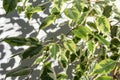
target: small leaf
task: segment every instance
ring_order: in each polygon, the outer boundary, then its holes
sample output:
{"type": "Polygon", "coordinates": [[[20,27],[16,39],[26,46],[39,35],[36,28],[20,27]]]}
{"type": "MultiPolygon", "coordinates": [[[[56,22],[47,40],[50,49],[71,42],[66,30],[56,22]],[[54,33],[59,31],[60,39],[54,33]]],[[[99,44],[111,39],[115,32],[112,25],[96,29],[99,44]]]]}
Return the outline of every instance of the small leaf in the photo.
{"type": "Polygon", "coordinates": [[[57,75],[57,80],[66,80],[67,79],[67,75],[65,73],[61,73],[57,75]]]}
{"type": "Polygon", "coordinates": [[[6,74],[6,77],[14,77],[27,75],[31,72],[32,69],[27,67],[18,67],[12,70],[6,74]]]}
{"type": "Polygon", "coordinates": [[[95,23],[91,22],[87,22],[87,25],[91,27],[89,28],[95,29],[93,30],[97,30],[97,25],[96,27],[95,23]]]}
{"type": "Polygon", "coordinates": [[[104,59],[106,60],[103,60],[97,64],[96,65],[94,69],[94,73],[99,74],[105,74],[112,71],[114,68],[116,64],[117,63],[113,60],[109,59],[104,59]]]}
{"type": "Polygon", "coordinates": [[[27,18],[30,19],[32,17],[33,13],[39,12],[43,10],[44,8],[44,7],[37,5],[39,6],[34,7],[31,5],[30,5],[26,7],[25,12],[27,18]]]}
{"type": "Polygon", "coordinates": [[[113,80],[113,78],[109,76],[101,76],[96,79],[97,80],[113,80]]]}
{"type": "Polygon", "coordinates": [[[69,18],[75,20],[77,20],[79,18],[79,14],[76,9],[72,8],[66,8],[64,11],[65,15],[69,18]]]}
{"type": "Polygon", "coordinates": [[[40,73],[40,79],[43,80],[56,80],[55,77],[56,79],[55,75],[56,76],[54,71],[52,67],[51,69],[51,63],[49,62],[45,62],[43,67],[40,73]]]}
{"type": "Polygon", "coordinates": [[[107,6],[109,5],[105,6],[103,13],[103,15],[107,17],[107,18],[111,16],[112,6],[107,6]]]}
{"type": "Polygon", "coordinates": [[[115,38],[118,31],[118,26],[111,26],[111,35],[112,39],[114,36],[115,38]]]}
{"type": "Polygon", "coordinates": [[[72,53],[76,53],[76,45],[72,40],[68,40],[64,42],[64,47],[68,50],[74,52],[72,53]]]}
{"type": "Polygon", "coordinates": [[[39,40],[37,38],[31,37],[27,38],[17,37],[9,37],[11,38],[6,38],[2,40],[13,46],[21,46],[26,45],[30,46],[31,45],[35,45],[39,43],[39,40]]]}
{"type": "Polygon", "coordinates": [[[93,54],[95,51],[95,43],[92,41],[90,41],[87,43],[88,47],[87,47],[89,52],[91,53],[89,54],[93,54]]]}
{"type": "Polygon", "coordinates": [[[70,61],[73,62],[75,61],[77,56],[75,54],[71,54],[70,57],[70,61]]]}
{"type": "Polygon", "coordinates": [[[6,13],[7,14],[15,9],[17,5],[17,1],[19,0],[3,0],[3,8],[5,9],[6,13]]]}
{"type": "Polygon", "coordinates": [[[40,26],[39,30],[40,29],[43,29],[47,27],[52,24],[55,20],[56,19],[56,15],[52,14],[50,15],[46,18],[45,19],[40,26]]]}
{"type": "Polygon", "coordinates": [[[96,24],[99,31],[106,35],[109,35],[110,30],[110,26],[109,21],[105,16],[100,16],[102,17],[97,17],[96,20],[96,24]]]}
{"type": "Polygon", "coordinates": [[[98,39],[100,43],[101,43],[108,46],[109,48],[110,44],[105,38],[100,35],[94,35],[94,37],[98,39]]]}
{"type": "Polygon", "coordinates": [[[30,57],[30,58],[40,53],[43,47],[41,46],[43,45],[35,45],[37,46],[32,46],[27,49],[27,50],[22,53],[22,59],[25,59],[30,57]]]}
{"type": "Polygon", "coordinates": [[[120,40],[116,38],[114,38],[111,40],[111,44],[117,46],[115,47],[120,47],[120,40]]]}
{"type": "Polygon", "coordinates": [[[52,44],[50,47],[50,51],[51,55],[54,59],[56,59],[57,55],[60,51],[60,46],[56,44],[52,44]]]}
{"type": "Polygon", "coordinates": [[[92,33],[89,28],[88,28],[84,26],[81,26],[77,28],[78,29],[73,30],[74,35],[79,38],[86,40],[88,39],[88,34],[92,34],[92,33]]]}
{"type": "Polygon", "coordinates": [[[58,15],[60,14],[60,11],[55,7],[53,7],[51,11],[51,14],[58,15]]]}

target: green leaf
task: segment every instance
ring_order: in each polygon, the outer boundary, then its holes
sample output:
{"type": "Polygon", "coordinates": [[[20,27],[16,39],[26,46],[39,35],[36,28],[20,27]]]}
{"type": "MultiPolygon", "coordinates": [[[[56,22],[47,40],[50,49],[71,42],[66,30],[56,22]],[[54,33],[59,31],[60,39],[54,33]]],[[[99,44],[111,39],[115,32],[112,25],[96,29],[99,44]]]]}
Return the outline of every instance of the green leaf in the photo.
{"type": "Polygon", "coordinates": [[[51,11],[51,14],[58,15],[60,14],[60,11],[55,7],[53,7],[51,11]]]}
{"type": "Polygon", "coordinates": [[[6,74],[6,77],[14,77],[27,75],[32,71],[32,69],[27,67],[18,67],[10,71],[6,74]]]}
{"type": "Polygon", "coordinates": [[[74,52],[72,53],[76,53],[76,45],[72,40],[68,40],[64,42],[64,47],[68,50],[74,52]]]}
{"type": "Polygon", "coordinates": [[[94,37],[98,39],[100,43],[101,43],[108,46],[109,48],[110,44],[103,36],[99,35],[94,35],[94,37]]]}
{"type": "Polygon", "coordinates": [[[111,16],[112,6],[107,6],[109,5],[105,6],[103,13],[103,15],[107,17],[107,18],[111,16]]]}
{"type": "Polygon", "coordinates": [[[113,80],[113,78],[109,76],[101,76],[96,79],[97,80],[113,80]]]}
{"type": "Polygon", "coordinates": [[[22,59],[25,59],[30,57],[30,58],[40,53],[43,47],[41,46],[43,45],[35,45],[37,46],[32,46],[30,47],[22,53],[22,59]]]}
{"type": "Polygon", "coordinates": [[[52,44],[50,47],[50,51],[51,55],[54,59],[56,59],[57,55],[60,51],[60,46],[56,44],[52,44]]]}
{"type": "Polygon", "coordinates": [[[111,40],[111,44],[117,46],[115,47],[120,47],[120,40],[116,38],[114,38],[111,40]]]}
{"type": "Polygon", "coordinates": [[[46,62],[45,64],[44,62],[44,65],[41,71],[40,75],[40,79],[43,80],[56,80],[55,77],[56,77],[55,73],[51,67],[51,63],[50,62],[46,62]]]}
{"type": "Polygon", "coordinates": [[[7,14],[15,9],[17,5],[17,1],[19,0],[3,0],[3,8],[5,9],[6,13],[7,14]]]}
{"type": "Polygon", "coordinates": [[[57,75],[57,80],[66,80],[67,79],[67,75],[65,73],[61,73],[57,75]]]}
{"type": "Polygon", "coordinates": [[[43,29],[49,26],[50,25],[56,20],[57,16],[53,14],[50,15],[46,18],[45,19],[40,26],[39,29],[43,29]]]}
{"type": "Polygon", "coordinates": [[[115,38],[118,31],[118,26],[111,26],[111,35],[112,39],[114,36],[115,38]]]}
{"type": "Polygon", "coordinates": [[[86,40],[88,39],[88,34],[92,34],[92,33],[88,27],[82,26],[80,26],[74,30],[73,31],[74,35],[79,38],[86,40]]]}
{"type": "Polygon", "coordinates": [[[56,8],[61,9],[63,2],[63,0],[54,0],[54,5],[56,8]]]}
{"type": "Polygon", "coordinates": [[[92,29],[97,30],[97,25],[96,27],[95,23],[91,22],[87,22],[87,25],[92,29]]]}
{"type": "Polygon", "coordinates": [[[85,5],[84,4],[81,0],[74,0],[75,6],[79,11],[80,12],[82,12],[84,8],[85,5]]]}
{"type": "Polygon", "coordinates": [[[38,12],[43,11],[44,7],[45,6],[39,6],[39,5],[35,7],[34,7],[31,5],[30,5],[26,7],[25,12],[27,18],[30,19],[32,17],[33,13],[34,13],[38,12]]]}
{"type": "Polygon", "coordinates": [[[117,63],[113,60],[109,59],[104,59],[106,60],[103,60],[97,64],[96,65],[94,69],[94,73],[97,74],[108,74],[106,73],[111,72],[114,68],[116,64],[117,63]]]}
{"type": "Polygon", "coordinates": [[[79,14],[77,10],[73,8],[66,8],[64,11],[65,15],[69,18],[75,20],[77,20],[79,18],[79,14]]]}
{"type": "Polygon", "coordinates": [[[39,40],[37,38],[33,37],[26,38],[20,37],[9,37],[11,38],[6,38],[2,40],[13,46],[18,46],[29,45],[27,46],[35,45],[39,43],[39,40]]]}
{"type": "Polygon", "coordinates": [[[88,52],[89,50],[90,54],[93,54],[95,51],[95,42],[91,41],[90,40],[87,44],[88,52]]]}
{"type": "Polygon", "coordinates": [[[75,54],[71,54],[70,57],[70,61],[73,62],[76,60],[77,56],[75,54]]]}
{"type": "Polygon", "coordinates": [[[24,10],[23,6],[17,6],[17,10],[19,14],[20,13],[23,11],[24,11],[24,10]]]}
{"type": "Polygon", "coordinates": [[[65,55],[65,51],[63,51],[65,50],[61,51],[60,59],[60,63],[63,68],[66,69],[68,66],[68,60],[66,56],[65,55]]]}
{"type": "Polygon", "coordinates": [[[106,35],[109,35],[110,30],[110,26],[109,21],[105,16],[100,16],[102,17],[97,17],[96,20],[96,24],[99,31],[106,35]]]}

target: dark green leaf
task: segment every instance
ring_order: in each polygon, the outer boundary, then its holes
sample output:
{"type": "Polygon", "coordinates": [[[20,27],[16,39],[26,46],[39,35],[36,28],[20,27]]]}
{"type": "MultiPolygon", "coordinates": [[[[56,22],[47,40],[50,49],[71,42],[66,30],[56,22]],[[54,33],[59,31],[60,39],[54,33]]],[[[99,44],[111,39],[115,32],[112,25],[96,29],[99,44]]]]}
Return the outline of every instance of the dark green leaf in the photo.
{"type": "Polygon", "coordinates": [[[6,12],[6,14],[7,14],[15,9],[17,5],[17,1],[19,0],[3,0],[3,6],[6,12]]]}
{"type": "Polygon", "coordinates": [[[51,68],[51,63],[49,62],[45,62],[40,74],[40,76],[41,80],[56,80],[56,76],[54,72],[53,68],[51,68]]]}
{"type": "Polygon", "coordinates": [[[27,75],[31,72],[32,69],[27,67],[18,67],[12,70],[6,74],[6,77],[14,77],[27,75]]]}
{"type": "Polygon", "coordinates": [[[22,59],[25,59],[30,57],[30,58],[40,53],[43,47],[41,46],[43,45],[35,45],[37,46],[32,46],[27,49],[27,50],[22,53],[22,59]]]}
{"type": "Polygon", "coordinates": [[[29,45],[27,46],[35,45],[39,43],[39,40],[37,38],[31,37],[27,38],[17,37],[9,37],[11,38],[6,38],[2,40],[8,43],[13,46],[18,46],[29,45]]]}
{"type": "Polygon", "coordinates": [[[70,61],[73,62],[75,61],[77,56],[75,54],[71,54],[70,57],[70,61]]]}
{"type": "Polygon", "coordinates": [[[57,16],[53,14],[50,15],[46,18],[45,19],[40,26],[39,29],[43,29],[49,26],[50,25],[56,20],[57,16]]]}
{"type": "Polygon", "coordinates": [[[56,59],[57,55],[60,51],[60,46],[56,44],[52,44],[50,47],[50,51],[51,55],[54,59],[56,59]]]}
{"type": "Polygon", "coordinates": [[[109,76],[101,76],[96,79],[97,80],[113,80],[113,78],[109,76]]]}
{"type": "Polygon", "coordinates": [[[98,39],[100,43],[101,42],[103,44],[108,46],[109,48],[110,44],[105,38],[100,35],[94,35],[94,37],[98,39]]]}
{"type": "Polygon", "coordinates": [[[115,38],[118,31],[118,26],[111,26],[111,35],[112,39],[114,36],[115,38]]]}
{"type": "Polygon", "coordinates": [[[97,17],[96,22],[97,27],[99,31],[106,35],[108,35],[110,31],[110,27],[109,20],[104,16],[100,16],[102,17],[97,17]]]}
{"type": "Polygon", "coordinates": [[[112,6],[107,6],[109,5],[105,6],[103,13],[103,15],[107,17],[107,18],[111,16],[112,6]]]}
{"type": "Polygon", "coordinates": [[[91,29],[97,30],[97,28],[95,24],[96,23],[91,22],[87,22],[87,25],[91,27],[89,28],[93,28],[91,29]]]}
{"type": "Polygon", "coordinates": [[[106,60],[103,60],[97,64],[96,65],[94,69],[94,73],[99,74],[105,74],[113,70],[116,64],[117,63],[113,60],[109,59],[104,59],[106,60]]]}
{"type": "Polygon", "coordinates": [[[115,47],[120,47],[120,40],[116,38],[114,38],[111,40],[111,44],[117,46],[115,47]]]}

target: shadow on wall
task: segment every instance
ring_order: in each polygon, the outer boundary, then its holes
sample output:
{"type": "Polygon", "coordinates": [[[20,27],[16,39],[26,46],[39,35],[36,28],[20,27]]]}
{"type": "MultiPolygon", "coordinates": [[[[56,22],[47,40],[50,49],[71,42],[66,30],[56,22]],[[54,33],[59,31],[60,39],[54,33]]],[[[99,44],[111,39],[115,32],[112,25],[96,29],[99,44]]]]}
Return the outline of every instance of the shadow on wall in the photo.
{"type": "MultiPolygon", "coordinates": [[[[5,20],[9,19],[9,21],[8,21],[4,24],[1,25],[0,23],[0,38],[10,37],[15,36],[27,37],[28,35],[32,37],[36,37],[38,33],[36,32],[34,27],[36,27],[31,25],[30,26],[29,22],[23,19],[21,19],[17,12],[18,11],[14,11],[10,13],[6,16],[4,15],[6,14],[0,15],[0,20],[1,22],[4,17],[5,20]],[[11,25],[11,26],[9,25],[10,23],[11,25]],[[16,26],[14,25],[17,24],[16,26]],[[8,34],[11,33],[13,34],[8,34]],[[6,26],[7,25],[9,26],[6,26]],[[4,34],[5,33],[7,34],[4,34]]],[[[17,66],[19,63],[15,66],[15,65],[17,62],[18,61],[17,58],[8,59],[11,55],[12,57],[12,55],[24,50],[24,48],[20,47],[21,48],[16,48],[12,46],[10,46],[6,43],[2,44],[4,43],[0,43],[0,74],[1,76],[8,72],[11,68],[17,67],[17,66]],[[7,45],[7,50],[6,48],[7,45]],[[6,57],[7,56],[9,57],[6,57]]],[[[56,25],[52,25],[43,31],[45,31],[45,33],[47,33],[47,38],[45,39],[48,39],[53,38],[58,39],[55,37],[61,34],[65,34],[69,31],[69,27],[66,25],[63,26],[56,30],[57,31],[53,33],[53,32],[46,32],[50,29],[53,30],[56,28],[56,25]]],[[[21,65],[22,66],[30,66],[34,60],[34,59],[32,60],[27,60],[22,62],[21,65]]],[[[30,80],[40,80],[37,77],[40,75],[35,75],[40,72],[36,70],[33,74],[30,80]]],[[[33,17],[33,19],[37,21],[37,20],[39,17],[41,21],[45,18],[40,17],[40,15],[36,14],[34,14],[33,17]]],[[[33,3],[33,5],[37,5],[37,4],[41,3],[41,0],[39,0],[35,3],[33,3]]],[[[47,8],[44,12],[45,14],[49,14],[49,13],[47,8]]],[[[23,76],[21,79],[21,77],[17,80],[23,80],[24,78],[23,76]]],[[[5,78],[1,77],[0,76],[0,80],[2,80],[5,78]]],[[[11,80],[15,80],[15,78],[11,78],[11,80]]],[[[47,7],[51,5],[49,4],[47,4],[47,7]]],[[[59,73],[59,70],[58,71],[59,73]]]]}

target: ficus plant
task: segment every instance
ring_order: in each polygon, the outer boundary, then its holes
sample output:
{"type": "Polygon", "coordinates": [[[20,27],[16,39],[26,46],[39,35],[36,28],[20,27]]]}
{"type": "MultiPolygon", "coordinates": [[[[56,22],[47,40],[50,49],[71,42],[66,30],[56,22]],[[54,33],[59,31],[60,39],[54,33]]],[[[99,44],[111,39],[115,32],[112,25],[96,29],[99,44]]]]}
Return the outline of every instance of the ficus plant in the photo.
{"type": "MultiPolygon", "coordinates": [[[[27,16],[28,20],[32,19],[32,15],[35,13],[40,12],[44,12],[45,8],[49,8],[49,13],[47,17],[41,22],[38,32],[42,29],[46,29],[58,19],[64,16],[61,15],[64,15],[67,19],[67,23],[66,21],[62,23],[62,26],[67,27],[63,25],[68,25],[70,29],[66,34],[61,33],[60,38],[56,40],[52,39],[50,39],[43,41],[40,40],[36,37],[26,37],[28,38],[20,37],[8,37],[2,40],[6,42],[12,46],[25,46],[23,45],[29,46],[28,48],[18,55],[21,55],[21,62],[27,59],[32,59],[35,57],[34,61],[31,66],[19,66],[16,68],[6,73],[6,78],[9,77],[26,76],[28,80],[34,71],[35,68],[41,65],[41,69],[39,69],[40,73],[39,76],[39,80],[67,80],[69,76],[70,75],[71,75],[70,80],[117,80],[119,79],[120,71],[120,39],[120,13],[115,4],[115,0],[45,0],[40,4],[33,6],[33,4],[26,4],[30,2],[28,0],[3,0],[3,7],[6,11],[6,15],[13,11],[13,10],[17,10],[18,14],[24,11],[26,18],[27,16]],[[62,70],[61,72],[57,73],[53,65],[56,60],[58,64],[58,65],[62,70]],[[70,64],[72,67],[72,72],[68,74],[70,64]],[[23,5],[21,6],[18,5],[19,2],[23,2],[23,5]],[[51,3],[49,7],[45,6],[50,3],[51,3]],[[66,5],[66,7],[62,6],[66,5]]],[[[31,0],[32,2],[36,2],[38,0],[31,0]]],[[[13,57],[16,56],[15,54],[13,57]]]]}

